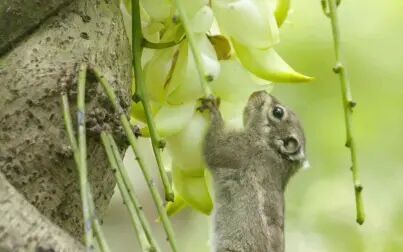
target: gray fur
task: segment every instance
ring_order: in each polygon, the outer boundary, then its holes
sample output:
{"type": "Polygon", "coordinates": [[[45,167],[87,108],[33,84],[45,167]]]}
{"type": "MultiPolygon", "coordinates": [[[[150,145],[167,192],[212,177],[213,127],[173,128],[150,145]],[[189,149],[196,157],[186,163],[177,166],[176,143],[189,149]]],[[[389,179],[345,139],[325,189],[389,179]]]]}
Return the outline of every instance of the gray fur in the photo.
{"type": "Polygon", "coordinates": [[[289,179],[305,161],[305,139],[302,127],[294,113],[280,104],[278,100],[264,91],[259,91],[252,94],[244,110],[244,129],[240,131],[230,131],[225,128],[216,100],[210,99],[203,100],[202,109],[208,109],[211,113],[211,124],[205,138],[204,151],[205,158],[213,177],[215,194],[214,225],[214,251],[219,252],[233,251],[240,252],[284,252],[284,190],[289,179]],[[285,110],[284,117],[280,121],[272,115],[273,106],[281,106],[285,110]]]}

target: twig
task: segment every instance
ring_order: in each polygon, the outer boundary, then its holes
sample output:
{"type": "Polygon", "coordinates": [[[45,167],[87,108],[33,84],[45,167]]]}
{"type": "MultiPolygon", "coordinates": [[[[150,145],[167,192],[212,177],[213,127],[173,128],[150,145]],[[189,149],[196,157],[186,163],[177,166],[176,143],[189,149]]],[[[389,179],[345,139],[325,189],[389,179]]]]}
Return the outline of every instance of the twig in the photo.
{"type": "Polygon", "coordinates": [[[192,31],[190,26],[190,22],[181,3],[181,0],[174,0],[175,5],[179,13],[180,18],[184,27],[187,39],[192,51],[192,52],[196,65],[198,71],[201,84],[204,94],[205,97],[209,97],[213,94],[208,84],[209,81],[213,81],[210,75],[206,73],[204,65],[202,61],[201,54],[201,53],[194,37],[193,31],[192,31]]]}
{"type": "Polygon", "coordinates": [[[102,132],[101,137],[108,159],[112,168],[114,172],[117,183],[123,199],[128,210],[130,214],[131,220],[137,236],[138,240],[143,251],[151,251],[151,248],[144,231],[142,226],[138,215],[136,209],[135,211],[134,205],[130,203],[130,199],[121,174],[119,171],[120,167],[117,161],[120,157],[120,154],[113,151],[112,147],[111,142],[112,137],[104,132],[102,132]]]}
{"type": "Polygon", "coordinates": [[[118,170],[122,178],[125,187],[129,196],[130,201],[136,211],[136,212],[141,223],[143,229],[151,246],[151,251],[160,251],[151,231],[151,228],[145,216],[141,205],[135,194],[135,192],[125,167],[122,159],[119,155],[119,150],[117,145],[115,141],[109,133],[108,135],[117,164],[118,170]]]}
{"type": "Polygon", "coordinates": [[[136,155],[136,159],[143,174],[157,208],[157,210],[162,219],[162,223],[167,235],[167,238],[171,246],[173,251],[176,252],[177,248],[176,242],[171,224],[164,207],[162,199],[158,192],[158,191],[152,178],[150,170],[144,164],[137,146],[137,141],[130,124],[129,120],[119,102],[111,86],[105,78],[97,68],[93,67],[91,69],[103,88],[108,97],[112,104],[115,111],[119,114],[120,120],[124,130],[127,135],[128,139],[133,151],[136,155]]]}
{"type": "Polygon", "coordinates": [[[341,2],[338,0],[327,0],[327,4],[322,0],[322,7],[326,15],[330,18],[331,22],[333,35],[336,64],[333,70],[339,76],[341,87],[345,120],[346,133],[347,137],[346,146],[350,149],[352,164],[351,168],[353,179],[356,203],[356,220],[358,224],[363,224],[365,220],[365,214],[362,193],[363,187],[360,182],[359,173],[359,169],[357,157],[357,150],[355,140],[353,136],[353,132],[352,117],[353,109],[356,105],[352,98],[350,83],[347,75],[347,71],[341,60],[340,37],[340,32],[337,13],[337,7],[341,2]]]}
{"type": "Polygon", "coordinates": [[[139,0],[132,0],[132,43],[133,65],[135,78],[136,82],[135,89],[135,93],[133,99],[136,102],[141,102],[143,106],[146,117],[151,139],[153,151],[155,156],[159,171],[162,182],[164,187],[165,195],[165,199],[168,201],[174,201],[174,193],[172,188],[166,171],[163,164],[161,156],[160,149],[165,146],[165,142],[160,139],[157,132],[155,124],[152,117],[152,112],[148,97],[143,75],[141,64],[142,50],[143,37],[141,27],[140,11],[139,0]]]}
{"type": "Polygon", "coordinates": [[[90,191],[89,185],[88,184],[89,196],[89,200],[90,210],[93,215],[93,221],[92,226],[94,230],[96,239],[97,239],[98,245],[101,252],[109,252],[111,251],[107,242],[100,223],[98,216],[96,216],[95,208],[93,199],[92,194],[90,191]]]}
{"type": "Polygon", "coordinates": [[[162,49],[169,48],[175,46],[179,44],[184,40],[185,36],[184,37],[177,41],[164,42],[158,43],[154,43],[149,41],[144,38],[143,37],[142,45],[143,47],[153,49],[162,49]]]}
{"type": "Polygon", "coordinates": [[[74,157],[76,164],[79,164],[79,152],[78,147],[74,134],[72,125],[72,121],[70,111],[70,107],[69,105],[67,93],[66,94],[63,90],[62,96],[63,112],[65,125],[70,144],[73,152],[74,157]]]}
{"type": "Polygon", "coordinates": [[[93,241],[92,218],[89,205],[87,181],[88,172],[87,169],[87,157],[86,138],[85,115],[85,90],[86,78],[87,66],[84,62],[80,66],[78,81],[78,88],[77,107],[78,137],[79,159],[79,170],[80,186],[82,203],[84,223],[85,241],[87,251],[93,251],[94,248],[93,241]]]}
{"type": "MultiPolygon", "coordinates": [[[[65,124],[66,129],[70,144],[73,151],[73,155],[75,160],[78,172],[80,172],[78,168],[80,163],[79,161],[80,155],[76,139],[74,135],[71,116],[69,106],[68,98],[67,94],[65,90],[63,90],[62,95],[63,112],[65,124]]],[[[87,184],[88,190],[87,188],[89,200],[90,211],[93,215],[93,221],[92,225],[94,229],[96,238],[101,252],[109,252],[110,249],[106,241],[105,237],[98,219],[95,213],[95,208],[93,202],[92,196],[89,185],[87,184]]]]}

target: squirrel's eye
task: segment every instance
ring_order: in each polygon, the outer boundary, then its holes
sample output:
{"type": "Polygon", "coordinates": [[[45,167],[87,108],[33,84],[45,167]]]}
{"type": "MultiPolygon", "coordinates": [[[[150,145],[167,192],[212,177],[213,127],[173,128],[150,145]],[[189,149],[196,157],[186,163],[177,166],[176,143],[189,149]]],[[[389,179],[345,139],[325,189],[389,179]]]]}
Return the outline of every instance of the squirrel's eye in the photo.
{"type": "Polygon", "coordinates": [[[273,116],[276,118],[281,120],[283,118],[284,114],[284,109],[278,106],[275,106],[272,111],[273,116]]]}

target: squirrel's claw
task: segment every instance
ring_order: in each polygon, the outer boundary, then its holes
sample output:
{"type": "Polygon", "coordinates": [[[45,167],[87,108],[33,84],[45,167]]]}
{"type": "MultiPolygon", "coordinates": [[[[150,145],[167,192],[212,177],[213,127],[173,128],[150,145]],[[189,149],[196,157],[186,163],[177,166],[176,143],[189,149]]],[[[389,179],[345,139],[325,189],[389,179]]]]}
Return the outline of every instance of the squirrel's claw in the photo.
{"type": "Polygon", "coordinates": [[[200,98],[201,105],[198,108],[197,106],[197,111],[203,112],[204,111],[207,109],[211,112],[217,110],[218,110],[220,103],[220,98],[217,97],[217,98],[211,95],[212,96],[200,98]]]}

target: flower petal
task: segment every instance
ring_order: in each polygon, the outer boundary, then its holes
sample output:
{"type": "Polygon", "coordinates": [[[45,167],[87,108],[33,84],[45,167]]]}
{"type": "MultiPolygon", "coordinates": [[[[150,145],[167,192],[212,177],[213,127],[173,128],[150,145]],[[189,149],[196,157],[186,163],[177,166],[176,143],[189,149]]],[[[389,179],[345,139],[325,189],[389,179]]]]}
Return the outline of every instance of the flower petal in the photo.
{"type": "Polygon", "coordinates": [[[306,76],[297,72],[293,69],[277,54],[275,50],[271,48],[267,49],[258,49],[247,46],[244,45],[235,40],[232,40],[234,48],[243,66],[257,76],[263,79],[272,81],[283,82],[303,82],[308,81],[312,79],[312,77],[306,76]]]}
{"type": "Polygon", "coordinates": [[[266,86],[256,82],[251,73],[244,68],[238,61],[234,59],[228,60],[220,61],[220,67],[221,69],[218,78],[211,83],[211,87],[215,95],[219,97],[223,100],[230,102],[243,102],[247,100],[252,92],[260,90],[266,90],[271,87],[266,80],[266,86]]]}
{"type": "Polygon", "coordinates": [[[224,36],[222,35],[214,35],[208,37],[215,50],[218,60],[227,60],[231,58],[232,54],[232,49],[230,41],[224,36]]]}
{"type": "Polygon", "coordinates": [[[175,54],[178,48],[174,47],[169,48],[155,51],[153,57],[147,63],[144,68],[145,84],[147,87],[149,97],[153,100],[158,102],[162,102],[165,100],[168,90],[166,86],[169,79],[169,74],[175,62],[175,54]]]}
{"type": "Polygon", "coordinates": [[[151,22],[144,27],[143,28],[143,34],[144,38],[148,40],[156,43],[159,42],[160,38],[160,31],[164,29],[165,27],[165,25],[159,22],[151,22]]]}
{"type": "Polygon", "coordinates": [[[276,5],[274,14],[278,25],[280,27],[283,23],[287,17],[289,12],[290,6],[290,0],[276,0],[277,4],[276,5]]]}
{"type": "Polygon", "coordinates": [[[166,207],[166,211],[168,215],[168,216],[172,216],[179,212],[184,208],[188,205],[187,204],[184,199],[180,195],[178,192],[175,192],[175,197],[173,202],[168,202],[166,207]]]}
{"type": "MultiPolygon", "coordinates": [[[[191,102],[181,105],[172,105],[166,104],[162,106],[158,112],[154,115],[154,120],[159,136],[164,137],[176,134],[184,128],[189,122],[191,120],[195,110],[196,101],[191,102]]],[[[141,129],[142,134],[148,136],[149,134],[148,127],[141,129]]]]}
{"type": "MultiPolygon", "coordinates": [[[[178,58],[175,69],[172,75],[172,77],[168,85],[169,95],[167,101],[171,104],[182,104],[199,98],[203,95],[203,91],[201,87],[199,74],[195,63],[193,55],[187,41],[184,41],[180,49],[178,58]]],[[[195,34],[197,44],[200,49],[206,75],[210,76],[214,79],[219,75],[220,65],[218,61],[213,47],[205,34],[195,34]]]]}
{"type": "Polygon", "coordinates": [[[172,169],[172,176],[176,191],[180,194],[184,201],[197,210],[205,214],[209,215],[213,207],[213,203],[211,199],[204,175],[197,177],[187,176],[182,173],[182,169],[176,165],[174,159],[174,163],[172,169]]]}
{"type": "Polygon", "coordinates": [[[196,33],[204,33],[208,31],[213,23],[214,17],[213,13],[210,7],[205,5],[197,11],[191,19],[191,27],[193,32],[196,33]]]}
{"type": "Polygon", "coordinates": [[[143,7],[148,14],[151,18],[160,21],[162,21],[166,19],[171,16],[173,7],[170,1],[168,0],[142,0],[141,3],[143,7]]]}
{"type": "MultiPolygon", "coordinates": [[[[131,116],[137,120],[141,121],[142,122],[146,122],[146,116],[141,102],[135,103],[134,101],[131,106],[131,116]]],[[[150,102],[151,110],[153,115],[154,115],[158,112],[161,107],[161,105],[162,104],[151,101],[150,102]]]]}
{"type": "Polygon", "coordinates": [[[208,4],[208,0],[178,0],[182,2],[181,3],[184,9],[184,10],[189,18],[194,16],[197,11],[204,6],[208,4]]]}
{"type": "Polygon", "coordinates": [[[225,34],[246,45],[257,48],[268,48],[279,42],[279,33],[277,23],[274,17],[274,11],[270,2],[271,1],[253,0],[212,0],[212,8],[221,30],[225,34]]]}
{"type": "Polygon", "coordinates": [[[166,138],[168,150],[175,161],[176,164],[181,167],[182,171],[188,176],[203,176],[203,167],[206,167],[203,155],[202,154],[202,145],[206,131],[208,126],[208,122],[205,115],[199,112],[193,114],[192,119],[187,123],[186,127],[181,130],[178,134],[170,136],[166,138]]]}

